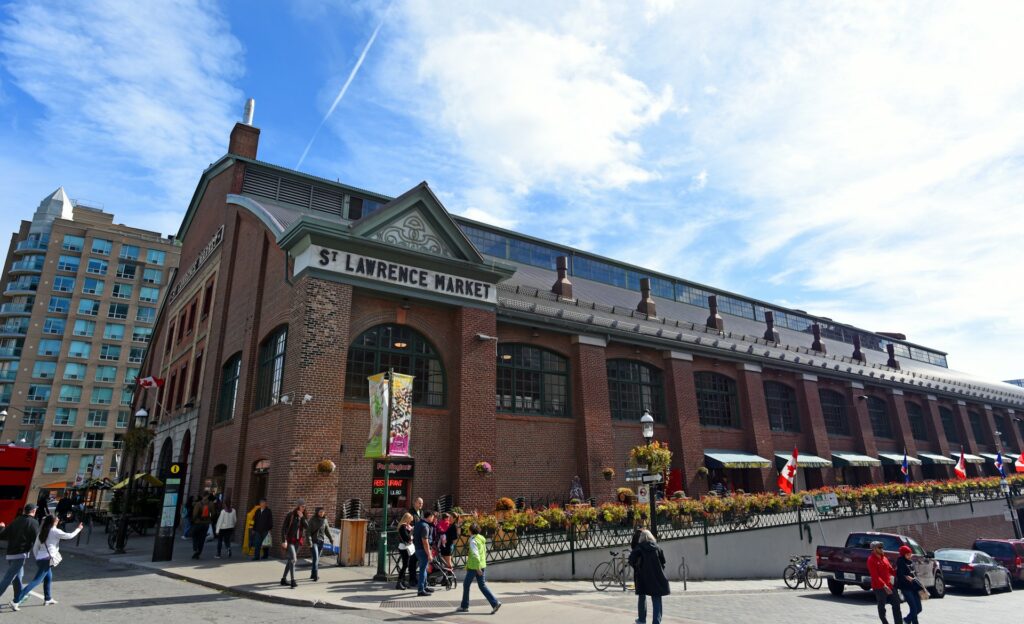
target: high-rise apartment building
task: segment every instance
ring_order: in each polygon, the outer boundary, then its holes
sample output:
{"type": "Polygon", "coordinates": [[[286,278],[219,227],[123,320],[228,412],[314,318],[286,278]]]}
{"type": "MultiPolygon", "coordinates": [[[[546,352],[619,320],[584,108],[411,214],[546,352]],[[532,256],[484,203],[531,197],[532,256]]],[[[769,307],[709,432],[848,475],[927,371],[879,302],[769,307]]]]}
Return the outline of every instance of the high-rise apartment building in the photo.
{"type": "Polygon", "coordinates": [[[178,266],[179,249],[171,236],[114,223],[112,214],[75,202],[60,188],[41,202],[31,221],[23,221],[18,232],[13,233],[5,264],[3,288],[0,298],[0,407],[8,412],[0,440],[38,447],[40,451],[31,491],[48,486],[55,489],[93,478],[115,477],[120,459],[122,439],[128,425],[135,382],[172,269],[178,266]]]}

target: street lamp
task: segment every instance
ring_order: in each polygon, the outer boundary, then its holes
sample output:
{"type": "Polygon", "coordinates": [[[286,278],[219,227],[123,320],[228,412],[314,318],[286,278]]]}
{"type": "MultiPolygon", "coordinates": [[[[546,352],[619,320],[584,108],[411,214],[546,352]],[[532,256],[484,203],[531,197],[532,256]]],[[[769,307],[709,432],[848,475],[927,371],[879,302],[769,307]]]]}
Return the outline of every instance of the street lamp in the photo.
{"type": "MultiPolygon", "coordinates": [[[[642,436],[649,447],[652,444],[654,436],[654,418],[646,408],[640,420],[642,431],[642,436]]],[[[656,539],[658,538],[656,519],[656,498],[655,493],[657,485],[653,483],[648,484],[649,491],[650,513],[650,523],[651,531],[656,539]]],[[[651,474],[649,468],[647,473],[651,474]]]]}
{"type": "MultiPolygon", "coordinates": [[[[115,553],[124,555],[127,537],[129,517],[133,502],[134,488],[138,448],[132,448],[129,477],[120,521],[118,525],[118,531],[115,544],[115,553]]],[[[140,408],[131,422],[127,433],[131,434],[132,429],[146,427],[149,414],[145,408],[140,408]]]]}
{"type": "Polygon", "coordinates": [[[1000,489],[1003,494],[1010,512],[1016,539],[1021,539],[1022,535],[1018,516],[1016,511],[1013,507],[1010,496],[1010,487],[1006,478],[1002,477],[1000,480],[1000,489]]]}

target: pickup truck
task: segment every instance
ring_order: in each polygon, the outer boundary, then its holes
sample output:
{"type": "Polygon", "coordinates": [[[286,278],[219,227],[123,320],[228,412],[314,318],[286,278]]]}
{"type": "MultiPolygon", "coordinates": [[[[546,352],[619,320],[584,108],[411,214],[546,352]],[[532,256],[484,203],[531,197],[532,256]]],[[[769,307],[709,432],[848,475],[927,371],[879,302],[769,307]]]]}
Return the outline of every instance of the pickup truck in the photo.
{"type": "Polygon", "coordinates": [[[909,537],[893,534],[870,532],[855,532],[848,535],[845,546],[841,547],[829,546],[819,546],[816,550],[816,561],[817,569],[821,575],[826,577],[829,590],[834,596],[840,596],[847,585],[855,585],[864,590],[870,590],[870,576],[867,565],[871,542],[877,541],[882,542],[885,554],[895,566],[899,548],[904,545],[909,546],[913,552],[913,559],[916,575],[919,580],[934,598],[942,598],[945,594],[945,583],[941,572],[932,552],[926,552],[919,544],[909,537]]]}

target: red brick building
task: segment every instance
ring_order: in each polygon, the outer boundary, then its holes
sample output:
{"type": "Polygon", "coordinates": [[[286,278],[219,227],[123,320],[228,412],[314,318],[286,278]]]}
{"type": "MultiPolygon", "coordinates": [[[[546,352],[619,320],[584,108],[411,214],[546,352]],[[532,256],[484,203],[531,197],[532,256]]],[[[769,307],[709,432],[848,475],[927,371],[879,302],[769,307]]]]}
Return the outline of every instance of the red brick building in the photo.
{"type": "Polygon", "coordinates": [[[403,470],[394,505],[420,495],[429,502],[448,493],[464,509],[490,509],[498,496],[565,499],[573,476],[580,475],[586,496],[608,501],[624,482],[628,450],[642,441],[638,420],[646,408],[656,418],[656,435],[673,449],[675,480],[689,494],[699,494],[724,476],[735,489],[773,489],[778,466],[796,445],[802,454],[801,484],[857,483],[897,478],[904,449],[913,463],[914,478],[951,476],[952,457],[962,448],[973,457],[975,474],[990,472],[994,452],[1016,457],[1024,447],[1024,390],[948,370],[944,353],[909,343],[900,335],[874,333],[452,216],[424,183],[394,199],[257,161],[258,129],[239,123],[232,132],[229,153],[204,171],[180,231],[181,268],[171,284],[142,373],[168,380],[161,392],[140,393],[140,403],[160,415],[152,459],[156,471],[179,459],[191,463],[191,492],[215,486],[246,507],[265,494],[278,510],[299,496],[334,513],[349,498],[371,506],[374,465],[363,456],[369,425],[366,376],[391,368],[415,375],[411,466],[403,470]],[[479,460],[492,463],[494,474],[483,476],[473,470],[479,460]],[[329,475],[315,469],[326,458],[339,468],[329,475]],[[618,472],[610,481],[602,476],[606,466],[618,472]]]}

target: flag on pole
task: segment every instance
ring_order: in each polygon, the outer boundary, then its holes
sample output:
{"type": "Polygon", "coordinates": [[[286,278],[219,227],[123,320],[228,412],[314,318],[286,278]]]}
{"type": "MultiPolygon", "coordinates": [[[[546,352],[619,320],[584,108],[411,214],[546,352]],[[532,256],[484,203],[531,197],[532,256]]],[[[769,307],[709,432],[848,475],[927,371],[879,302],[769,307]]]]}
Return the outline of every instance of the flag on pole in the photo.
{"type": "Polygon", "coordinates": [[[904,476],[905,483],[909,484],[910,480],[910,472],[908,458],[906,449],[905,449],[902,463],[901,467],[901,471],[904,476]]]}
{"type": "Polygon", "coordinates": [[[165,380],[151,376],[136,379],[139,387],[144,389],[155,388],[163,388],[165,380]]]}
{"type": "Polygon", "coordinates": [[[792,494],[794,488],[794,484],[796,476],[798,457],[798,452],[796,447],[794,447],[793,454],[780,473],[777,482],[779,488],[788,494],[792,494]]]}
{"type": "Polygon", "coordinates": [[[1015,462],[1015,466],[1016,472],[1024,472],[1024,452],[1022,452],[1019,458],[1015,462]]]}
{"type": "Polygon", "coordinates": [[[962,480],[966,480],[967,476],[965,455],[963,449],[961,449],[961,453],[958,461],[955,467],[954,466],[954,471],[957,477],[962,480]]]}
{"type": "Polygon", "coordinates": [[[1001,454],[1001,451],[997,451],[996,458],[994,462],[997,469],[1000,475],[1005,478],[1006,474],[1004,470],[1004,466],[1001,454]]]}

